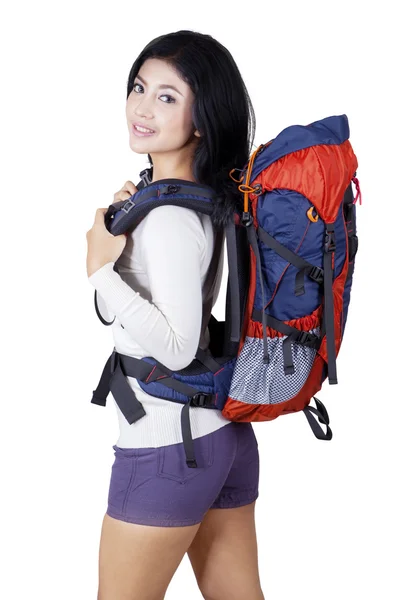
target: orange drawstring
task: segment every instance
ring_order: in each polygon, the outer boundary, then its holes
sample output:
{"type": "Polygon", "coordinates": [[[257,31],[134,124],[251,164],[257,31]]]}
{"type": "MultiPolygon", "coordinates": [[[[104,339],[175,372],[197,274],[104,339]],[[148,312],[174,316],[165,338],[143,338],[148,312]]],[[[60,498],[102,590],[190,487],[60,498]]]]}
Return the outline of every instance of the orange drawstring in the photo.
{"type": "MultiPolygon", "coordinates": [[[[247,175],[245,184],[238,185],[238,190],[244,193],[244,212],[249,213],[249,193],[257,192],[260,187],[256,188],[249,185],[254,161],[260,149],[266,145],[262,144],[253,152],[248,162],[247,175]]],[[[229,174],[231,178],[236,182],[243,182],[244,176],[239,180],[236,180],[231,173],[237,169],[232,169],[229,174]]]]}

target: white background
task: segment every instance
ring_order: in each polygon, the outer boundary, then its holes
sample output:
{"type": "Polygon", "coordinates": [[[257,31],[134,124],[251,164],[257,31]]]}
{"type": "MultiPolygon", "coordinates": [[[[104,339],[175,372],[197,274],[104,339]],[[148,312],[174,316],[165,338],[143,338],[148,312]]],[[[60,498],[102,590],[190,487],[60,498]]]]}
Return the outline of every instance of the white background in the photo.
{"type": "MultiPolygon", "coordinates": [[[[99,530],[105,510],[118,423],[111,396],[105,409],[89,403],[112,347],[111,330],[100,323],[94,309],[93,290],[86,277],[86,232],[92,225],[96,208],[111,205],[114,193],[129,179],[138,184],[140,170],[148,166],[147,157],[130,151],[125,117],[126,83],[131,65],[144,46],[156,36],[186,28],[210,34],[231,50],[254,103],[257,122],[255,147],[275,137],[283,128],[345,113],[350,122],[350,140],[357,157],[363,204],[357,206],[359,246],[347,325],[338,363],[338,386],[324,385],[318,396],[328,409],[334,438],[329,442],[315,439],[303,413],[291,414],[271,422],[254,423],[261,458],[260,495],[256,505],[260,574],[266,600],[399,599],[400,586],[396,572],[399,562],[399,387],[399,181],[398,19],[394,15],[395,2],[263,2],[257,9],[256,3],[154,2],[19,2],[2,9],[0,44],[2,61],[1,126],[2,166],[0,179],[2,220],[1,253],[2,376],[1,413],[1,566],[0,597],[9,600],[36,597],[46,600],[93,600],[97,596],[99,530]]],[[[186,555],[169,585],[166,600],[202,599],[186,555]]],[[[224,319],[226,271],[214,316],[224,319]]]]}

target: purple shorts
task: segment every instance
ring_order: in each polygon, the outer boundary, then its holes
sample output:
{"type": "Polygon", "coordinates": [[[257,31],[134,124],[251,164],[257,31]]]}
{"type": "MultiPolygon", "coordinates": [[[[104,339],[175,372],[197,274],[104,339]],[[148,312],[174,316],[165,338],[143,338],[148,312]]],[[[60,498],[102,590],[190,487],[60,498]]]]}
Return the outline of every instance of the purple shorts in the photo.
{"type": "Polygon", "coordinates": [[[257,440],[250,422],[231,422],[213,432],[193,440],[198,468],[187,467],[183,443],[179,443],[160,447],[134,448],[121,448],[113,446],[115,458],[112,468],[108,499],[107,514],[116,519],[138,524],[169,527],[191,525],[200,523],[209,508],[234,508],[254,502],[258,496],[259,470],[259,457],[257,440]]]}

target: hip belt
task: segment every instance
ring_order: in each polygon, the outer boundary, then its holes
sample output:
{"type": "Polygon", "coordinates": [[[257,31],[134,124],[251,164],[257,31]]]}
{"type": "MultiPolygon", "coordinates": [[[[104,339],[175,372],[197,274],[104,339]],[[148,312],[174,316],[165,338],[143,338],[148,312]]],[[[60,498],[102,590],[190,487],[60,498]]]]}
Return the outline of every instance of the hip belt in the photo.
{"type": "MultiPolygon", "coordinates": [[[[166,375],[166,369],[133,357],[119,353],[115,349],[107,360],[97,387],[93,392],[91,403],[106,407],[106,400],[110,390],[122,413],[130,425],[146,415],[145,410],[125,377],[130,376],[147,383],[162,378],[162,384],[168,387],[188,396],[181,411],[181,427],[187,465],[191,468],[197,468],[197,463],[195,458],[193,441],[190,424],[189,411],[190,406],[215,408],[216,396],[200,392],[191,386],[166,375]]],[[[167,401],[182,403],[181,401],[163,398],[167,401]]]]}

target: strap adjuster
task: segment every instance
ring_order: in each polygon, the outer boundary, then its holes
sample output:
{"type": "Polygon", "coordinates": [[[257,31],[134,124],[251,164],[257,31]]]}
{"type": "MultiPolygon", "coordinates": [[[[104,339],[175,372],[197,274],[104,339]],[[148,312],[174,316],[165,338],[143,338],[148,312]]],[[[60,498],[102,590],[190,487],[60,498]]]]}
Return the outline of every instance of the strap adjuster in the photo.
{"type": "Polygon", "coordinates": [[[191,405],[198,407],[203,407],[207,405],[208,406],[213,404],[212,396],[213,395],[200,392],[191,397],[190,402],[191,405]]]}
{"type": "Polygon", "coordinates": [[[335,251],[336,249],[335,236],[335,232],[333,231],[326,231],[325,238],[325,246],[324,248],[326,253],[330,253],[335,251]]]}
{"type": "Polygon", "coordinates": [[[318,350],[320,347],[323,338],[319,338],[316,334],[309,333],[311,332],[301,331],[297,338],[294,341],[297,343],[306,345],[311,348],[318,350]]]}
{"type": "Polygon", "coordinates": [[[309,332],[303,331],[301,331],[299,336],[297,337],[296,342],[302,344],[313,341],[312,340],[312,338],[309,332]]]}
{"type": "Polygon", "coordinates": [[[315,266],[310,270],[309,275],[309,277],[313,280],[319,284],[322,284],[324,280],[324,273],[322,268],[315,266]]]}
{"type": "Polygon", "coordinates": [[[181,185],[175,184],[168,184],[161,186],[158,191],[158,195],[165,194],[173,194],[178,192],[181,187],[181,185]]]}
{"type": "Polygon", "coordinates": [[[125,213],[129,213],[130,210],[135,206],[135,202],[133,202],[131,198],[121,207],[121,210],[125,212],[125,213]]]}
{"type": "Polygon", "coordinates": [[[242,225],[246,226],[247,227],[251,226],[253,223],[253,217],[250,212],[247,211],[242,213],[241,220],[242,225]]]}

